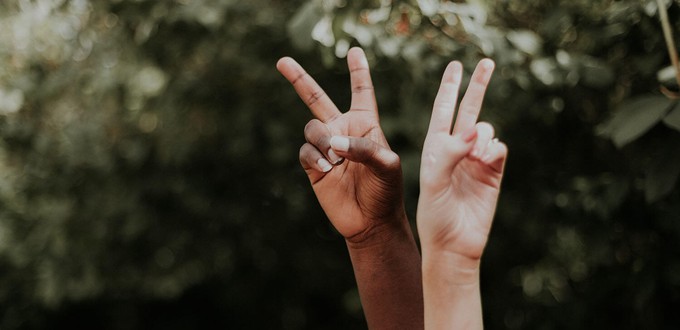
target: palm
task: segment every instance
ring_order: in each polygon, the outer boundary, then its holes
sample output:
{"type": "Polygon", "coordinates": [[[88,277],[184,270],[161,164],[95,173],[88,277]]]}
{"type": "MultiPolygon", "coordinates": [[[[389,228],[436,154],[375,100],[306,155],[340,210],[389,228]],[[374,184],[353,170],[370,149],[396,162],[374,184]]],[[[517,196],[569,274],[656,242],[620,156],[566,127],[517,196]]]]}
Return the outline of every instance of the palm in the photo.
{"type": "Polygon", "coordinates": [[[428,244],[436,244],[448,251],[474,259],[480,258],[490,229],[499,192],[504,158],[504,146],[496,145],[486,148],[489,152],[500,151],[495,153],[496,157],[483,160],[472,155],[472,145],[485,147],[492,136],[492,128],[487,124],[476,124],[476,119],[480,109],[484,92],[490,75],[490,70],[475,71],[470,88],[463,99],[452,135],[445,119],[451,118],[460,80],[451,70],[447,69],[433,113],[433,117],[423,151],[421,171],[421,193],[418,210],[418,225],[421,237],[428,244]],[[466,132],[474,131],[474,135],[467,144],[461,142],[461,136],[466,132]],[[460,144],[458,148],[452,148],[456,143],[460,144]]]}
{"type": "MultiPolygon", "coordinates": [[[[361,232],[370,226],[372,222],[390,218],[402,203],[397,203],[401,198],[401,172],[379,174],[363,164],[345,161],[334,169],[312,184],[321,205],[337,230],[347,238],[361,232]]],[[[328,123],[329,128],[334,135],[341,135],[366,137],[381,144],[386,147],[385,138],[377,123],[377,119],[372,118],[366,113],[350,112],[344,114],[336,120],[328,123]]]]}
{"type": "Polygon", "coordinates": [[[443,185],[438,190],[423,192],[420,201],[421,205],[430,205],[419,212],[419,216],[434,220],[430,224],[428,232],[433,236],[438,235],[449,249],[453,252],[466,255],[472,258],[479,258],[486,243],[486,239],[490,229],[499,192],[501,174],[479,161],[465,157],[454,169],[450,176],[441,178],[443,185]]]}

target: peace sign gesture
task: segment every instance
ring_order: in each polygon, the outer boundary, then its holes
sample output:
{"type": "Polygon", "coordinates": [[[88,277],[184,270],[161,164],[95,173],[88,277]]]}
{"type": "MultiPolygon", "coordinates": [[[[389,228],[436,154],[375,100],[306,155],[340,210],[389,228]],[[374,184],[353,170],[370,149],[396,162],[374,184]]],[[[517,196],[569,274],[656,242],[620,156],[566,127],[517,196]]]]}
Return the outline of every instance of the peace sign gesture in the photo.
{"type": "Polygon", "coordinates": [[[422,154],[420,179],[421,193],[418,210],[418,226],[423,248],[433,246],[475,260],[480,258],[490,229],[499,192],[507,150],[506,145],[494,138],[494,129],[490,124],[483,122],[477,123],[484,95],[492,73],[494,65],[491,60],[485,59],[480,62],[472,76],[470,85],[460,105],[453,129],[451,124],[456,106],[458,92],[461,82],[462,70],[461,63],[453,62],[447,67],[435,101],[431,120],[422,154]]]}
{"type": "Polygon", "coordinates": [[[423,277],[425,329],[482,329],[481,303],[479,292],[479,264],[491,226],[499,193],[505,160],[508,152],[506,145],[495,139],[493,127],[489,123],[477,122],[484,96],[495,64],[487,58],[479,63],[472,76],[470,84],[462,100],[452,127],[462,76],[462,65],[457,62],[450,63],[445,72],[434,105],[430,124],[423,149],[420,178],[421,193],[418,204],[417,221],[423,256],[423,277]]]}
{"type": "Polygon", "coordinates": [[[283,58],[277,64],[277,68],[291,83],[300,97],[310,109],[315,118],[306,125],[304,133],[307,142],[301,148],[299,157],[320,203],[335,228],[346,238],[353,240],[363,240],[375,230],[386,224],[393,225],[394,219],[404,217],[402,176],[399,158],[389,147],[379,124],[377,106],[367,60],[362,50],[358,48],[352,48],[347,55],[350,73],[352,96],[350,110],[344,113],[340,112],[324,91],[304,70],[297,62],[290,58],[283,58]]]}

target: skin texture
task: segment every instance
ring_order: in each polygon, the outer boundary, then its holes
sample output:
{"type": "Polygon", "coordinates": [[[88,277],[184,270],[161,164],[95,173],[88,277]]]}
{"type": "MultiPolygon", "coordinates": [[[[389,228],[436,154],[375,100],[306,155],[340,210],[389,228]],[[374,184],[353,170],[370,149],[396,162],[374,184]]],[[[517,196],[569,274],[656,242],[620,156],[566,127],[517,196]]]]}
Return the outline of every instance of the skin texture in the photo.
{"type": "Polygon", "coordinates": [[[508,150],[505,144],[493,138],[494,130],[490,124],[477,121],[485,94],[494,66],[492,60],[486,59],[479,63],[472,76],[470,84],[460,104],[452,127],[462,76],[462,65],[457,62],[450,63],[445,72],[434,104],[431,121],[423,148],[421,163],[420,183],[421,193],[418,206],[417,221],[423,257],[422,261],[425,319],[425,329],[483,329],[482,311],[479,287],[479,266],[483,250],[486,244],[495,211],[508,150]]]}
{"type": "Polygon", "coordinates": [[[421,259],[404,211],[402,171],[399,158],[390,148],[380,127],[377,106],[367,60],[362,50],[358,48],[352,48],[347,55],[350,74],[352,97],[349,111],[341,112],[318,85],[297,62],[290,58],[282,58],[277,64],[277,68],[292,85],[315,117],[305,126],[304,133],[307,142],[301,147],[299,158],[322,208],[335,228],[346,240],[367,322],[370,329],[423,329],[423,314],[421,268],[421,259]]]}

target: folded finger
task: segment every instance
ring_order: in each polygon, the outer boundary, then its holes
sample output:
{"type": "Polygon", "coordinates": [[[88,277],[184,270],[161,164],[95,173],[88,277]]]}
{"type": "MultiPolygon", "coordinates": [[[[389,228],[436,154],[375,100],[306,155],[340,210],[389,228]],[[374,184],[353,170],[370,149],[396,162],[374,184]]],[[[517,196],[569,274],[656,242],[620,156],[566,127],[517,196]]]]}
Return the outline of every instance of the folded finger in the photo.
{"type": "Polygon", "coordinates": [[[299,160],[303,168],[307,174],[311,182],[314,183],[320,179],[328,172],[332,169],[332,166],[321,152],[309,143],[305,143],[300,149],[299,154],[299,160]]]}
{"type": "Polygon", "coordinates": [[[424,148],[421,161],[420,182],[422,187],[427,187],[433,189],[442,189],[450,185],[451,178],[451,174],[456,167],[471,151],[478,137],[477,129],[473,128],[462,133],[451,136],[447,135],[445,139],[438,141],[427,148],[424,148]]]}
{"type": "Polygon", "coordinates": [[[477,132],[478,138],[470,154],[471,157],[475,159],[480,159],[486,152],[487,147],[494,136],[494,129],[492,125],[486,122],[480,122],[475,125],[477,132]]]}
{"type": "Polygon", "coordinates": [[[339,163],[342,159],[331,149],[330,141],[331,133],[327,126],[318,119],[313,119],[305,125],[304,132],[305,140],[317,149],[333,164],[339,163]]]}
{"type": "Polygon", "coordinates": [[[487,146],[485,154],[481,157],[480,161],[481,161],[489,166],[495,171],[499,173],[503,173],[504,167],[508,152],[508,149],[506,144],[502,142],[498,141],[498,139],[492,139],[488,146],[487,146]]]}

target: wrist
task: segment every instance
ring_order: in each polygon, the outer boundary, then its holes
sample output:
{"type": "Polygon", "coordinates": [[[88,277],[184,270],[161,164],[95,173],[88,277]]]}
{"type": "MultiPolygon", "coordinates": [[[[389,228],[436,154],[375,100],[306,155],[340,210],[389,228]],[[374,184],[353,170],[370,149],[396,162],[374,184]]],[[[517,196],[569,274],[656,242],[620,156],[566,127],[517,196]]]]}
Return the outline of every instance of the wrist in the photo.
{"type": "Polygon", "coordinates": [[[440,329],[460,328],[465,329],[483,329],[479,273],[480,260],[447,251],[431,250],[424,247],[423,252],[422,270],[423,286],[425,328],[440,329]]]}
{"type": "Polygon", "coordinates": [[[374,226],[357,235],[345,239],[357,283],[359,294],[369,329],[423,329],[423,295],[421,258],[405,213],[400,216],[388,219],[383,219],[374,226]]]}
{"type": "Polygon", "coordinates": [[[480,272],[481,258],[474,258],[450,251],[433,249],[423,246],[422,249],[422,265],[423,277],[431,279],[437,282],[443,282],[449,285],[458,286],[478,285],[480,272]]]}
{"type": "Polygon", "coordinates": [[[403,239],[414,240],[406,214],[402,211],[390,219],[384,219],[376,221],[371,221],[371,224],[364,230],[354,235],[345,238],[348,248],[352,250],[358,250],[390,244],[392,241],[403,239]]]}

